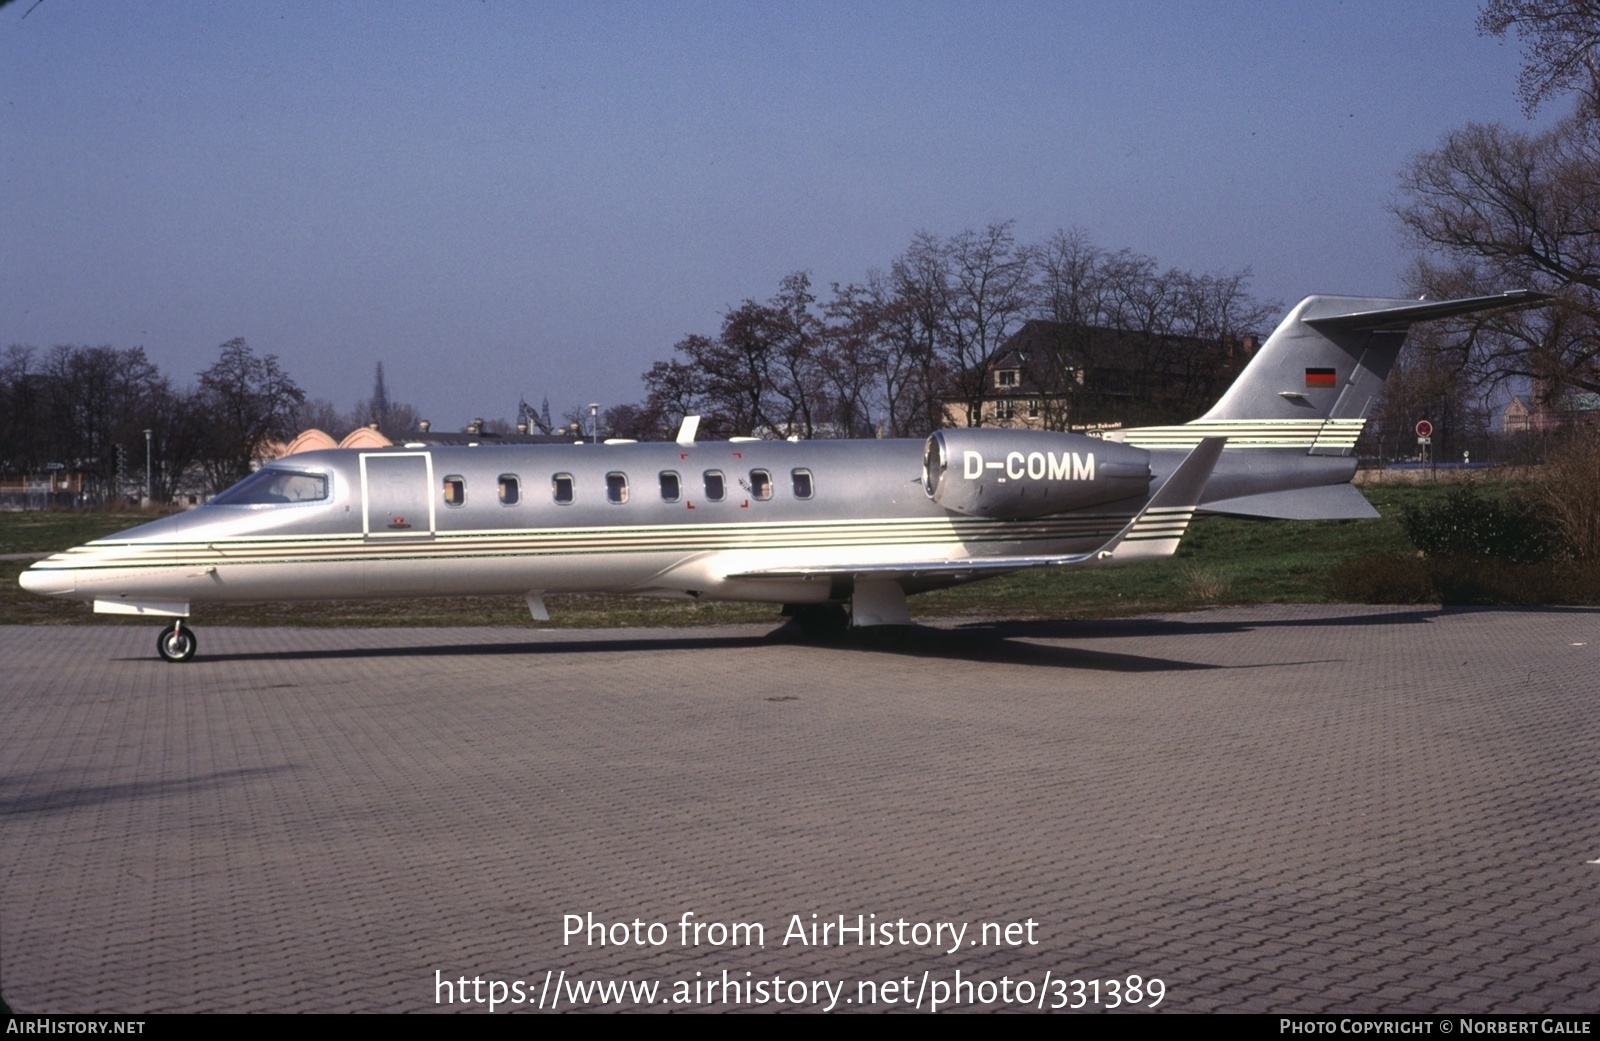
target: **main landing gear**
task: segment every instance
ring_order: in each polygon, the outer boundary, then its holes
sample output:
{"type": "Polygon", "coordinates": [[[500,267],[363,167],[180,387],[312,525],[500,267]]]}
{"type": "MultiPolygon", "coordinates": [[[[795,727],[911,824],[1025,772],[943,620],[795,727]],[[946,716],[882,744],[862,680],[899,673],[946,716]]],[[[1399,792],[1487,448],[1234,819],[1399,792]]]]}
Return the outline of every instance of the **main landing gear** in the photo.
{"type": "Polygon", "coordinates": [[[833,642],[843,638],[849,626],[849,614],[841,604],[810,604],[794,606],[788,610],[806,638],[815,642],[833,642]]]}
{"type": "Polygon", "coordinates": [[[197,649],[197,641],[193,630],[182,626],[181,620],[175,620],[172,625],[161,632],[157,644],[158,653],[163,660],[170,662],[187,662],[193,658],[197,649]]]}

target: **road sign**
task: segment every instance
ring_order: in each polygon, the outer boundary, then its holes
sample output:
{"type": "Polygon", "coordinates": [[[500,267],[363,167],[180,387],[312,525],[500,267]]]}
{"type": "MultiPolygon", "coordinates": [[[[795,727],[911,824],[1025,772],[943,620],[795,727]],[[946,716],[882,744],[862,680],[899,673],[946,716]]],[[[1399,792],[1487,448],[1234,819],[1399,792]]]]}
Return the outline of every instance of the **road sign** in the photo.
{"type": "Polygon", "coordinates": [[[1433,424],[1429,421],[1424,419],[1417,422],[1415,429],[1416,435],[1421,439],[1430,438],[1433,431],[1433,424]]]}

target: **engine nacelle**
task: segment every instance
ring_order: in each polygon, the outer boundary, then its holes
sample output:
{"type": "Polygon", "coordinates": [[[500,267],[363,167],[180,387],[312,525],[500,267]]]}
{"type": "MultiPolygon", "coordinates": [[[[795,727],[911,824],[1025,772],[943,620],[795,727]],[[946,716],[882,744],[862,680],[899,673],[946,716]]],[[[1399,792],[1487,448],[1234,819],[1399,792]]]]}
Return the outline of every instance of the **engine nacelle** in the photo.
{"type": "Polygon", "coordinates": [[[939,431],[930,436],[925,446],[923,484],[928,496],[945,509],[966,515],[997,519],[1032,518],[1145,495],[1152,477],[1148,451],[1080,434],[992,428],[965,428],[939,431]]]}

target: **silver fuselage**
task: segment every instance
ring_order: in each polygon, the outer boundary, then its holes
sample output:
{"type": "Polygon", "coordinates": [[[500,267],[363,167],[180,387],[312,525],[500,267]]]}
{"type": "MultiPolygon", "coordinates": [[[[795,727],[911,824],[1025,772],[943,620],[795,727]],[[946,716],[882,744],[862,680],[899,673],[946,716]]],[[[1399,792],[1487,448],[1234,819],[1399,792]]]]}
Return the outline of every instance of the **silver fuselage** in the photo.
{"type": "MultiPolygon", "coordinates": [[[[1070,554],[1099,547],[1149,500],[1146,495],[1036,519],[1010,520],[957,515],[933,502],[924,488],[923,441],[771,441],[392,448],[309,452],[278,460],[271,468],[325,476],[328,494],[318,501],[204,506],[57,554],[30,567],[21,580],[30,592],[93,601],[99,610],[185,615],[191,604],[270,600],[589,592],[787,603],[817,603],[849,599],[849,584],[834,577],[748,577],[763,570],[1070,554]]],[[[1347,459],[1325,459],[1309,474],[1305,455],[1230,450],[1211,481],[1208,498],[1272,488],[1346,481],[1354,465],[1347,459]]],[[[1175,450],[1148,452],[1152,495],[1186,454],[1175,450]]],[[[964,581],[947,573],[901,580],[907,593],[964,581]]]]}

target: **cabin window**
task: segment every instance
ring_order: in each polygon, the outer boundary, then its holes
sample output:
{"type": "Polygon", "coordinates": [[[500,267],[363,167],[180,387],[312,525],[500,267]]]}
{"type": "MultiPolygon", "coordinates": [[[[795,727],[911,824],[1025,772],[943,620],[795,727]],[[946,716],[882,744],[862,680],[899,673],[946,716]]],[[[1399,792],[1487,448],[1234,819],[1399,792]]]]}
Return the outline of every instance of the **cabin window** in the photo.
{"type": "Polygon", "coordinates": [[[812,473],[807,469],[795,469],[791,471],[792,489],[795,498],[804,500],[811,499],[814,493],[812,473]]]}
{"type": "Polygon", "coordinates": [[[752,498],[762,501],[772,499],[772,483],[770,473],[763,469],[750,470],[750,488],[752,498]]]}
{"type": "Polygon", "coordinates": [[[209,505],[268,505],[306,503],[324,500],[329,497],[329,480],[327,475],[271,468],[265,468],[253,474],[213,498],[209,505]]]}
{"type": "Polygon", "coordinates": [[[459,475],[450,475],[443,478],[443,499],[446,505],[456,507],[464,506],[465,498],[465,482],[463,477],[459,475]]]}
{"type": "Polygon", "coordinates": [[[659,474],[659,483],[661,499],[665,502],[677,502],[681,495],[681,484],[679,475],[675,472],[665,471],[659,474]]]}
{"type": "Polygon", "coordinates": [[[554,501],[558,504],[571,504],[574,500],[574,479],[570,473],[558,473],[552,476],[552,492],[554,501]]]}
{"type": "Polygon", "coordinates": [[[725,481],[723,473],[717,469],[704,472],[704,486],[706,498],[711,501],[722,501],[725,495],[725,481]]]}
{"type": "Polygon", "coordinates": [[[628,501],[628,483],[627,476],[620,472],[611,472],[606,475],[607,495],[608,501],[614,504],[622,504],[628,501]]]}
{"type": "Polygon", "coordinates": [[[520,500],[520,486],[519,479],[516,475],[504,474],[499,477],[499,498],[501,503],[505,505],[516,505],[520,500]]]}

